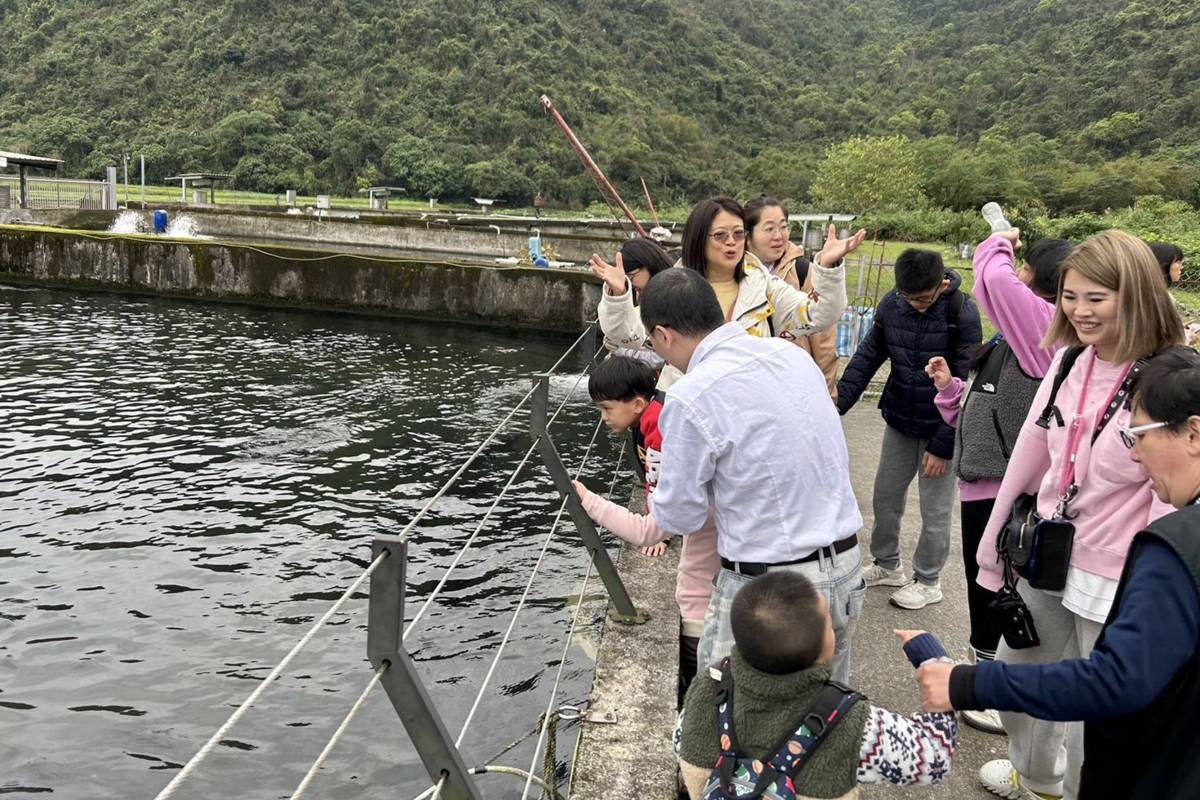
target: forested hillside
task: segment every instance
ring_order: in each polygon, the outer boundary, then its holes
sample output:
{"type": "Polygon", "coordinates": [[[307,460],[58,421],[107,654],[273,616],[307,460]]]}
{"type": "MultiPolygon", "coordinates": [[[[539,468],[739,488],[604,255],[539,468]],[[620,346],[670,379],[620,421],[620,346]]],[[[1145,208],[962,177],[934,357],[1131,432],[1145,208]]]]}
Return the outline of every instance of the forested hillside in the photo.
{"type": "Polygon", "coordinates": [[[400,183],[414,196],[496,196],[524,204],[540,188],[556,206],[585,205],[598,197],[537,100],[546,91],[620,187],[636,195],[641,175],[664,200],[688,200],[720,189],[745,196],[762,190],[805,202],[828,145],[856,136],[902,136],[912,140],[925,192],[933,206],[968,209],[984,197],[1044,203],[1053,212],[1123,206],[1139,193],[1196,202],[1200,136],[1200,3],[1184,0],[833,0],[820,3],[768,0],[736,4],[706,0],[214,0],[196,4],[149,0],[0,0],[0,148],[61,156],[68,175],[96,175],[125,151],[146,153],[151,180],[197,168],[235,172],[240,189],[350,192],[363,183],[400,183]]]}

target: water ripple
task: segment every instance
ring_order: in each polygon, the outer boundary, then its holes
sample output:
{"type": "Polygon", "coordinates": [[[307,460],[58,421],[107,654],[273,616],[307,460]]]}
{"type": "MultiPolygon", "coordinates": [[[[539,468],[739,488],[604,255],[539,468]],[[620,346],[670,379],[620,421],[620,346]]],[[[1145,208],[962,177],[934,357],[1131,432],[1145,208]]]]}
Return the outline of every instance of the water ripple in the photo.
{"type": "MultiPolygon", "coordinates": [[[[154,795],[368,562],[371,536],[398,532],[530,385],[528,375],[553,363],[571,338],[411,322],[0,287],[0,609],[0,650],[15,668],[0,676],[0,761],[6,765],[2,792],[116,798],[154,795]]],[[[541,467],[532,464],[517,481],[409,643],[449,729],[458,731],[558,506],[541,467]]],[[[234,796],[253,785],[262,793],[289,793],[369,677],[365,638],[365,594],[358,594],[195,776],[194,796],[234,796]]],[[[550,546],[546,565],[465,746],[478,758],[509,742],[515,724],[530,726],[545,704],[544,665],[556,661],[586,557],[569,523],[550,546]]],[[[522,412],[410,537],[407,597],[410,615],[472,532],[530,442],[522,412]]],[[[428,784],[389,702],[378,692],[320,778],[322,797],[350,799],[375,782],[401,794],[428,784]]],[[[596,420],[581,383],[556,426],[555,439],[568,463],[576,462],[596,420]]],[[[576,702],[590,690],[590,665],[576,652],[563,699],[576,702]]],[[[554,377],[551,401],[557,404],[574,386],[578,373],[554,377]]],[[[607,472],[617,450],[604,441],[589,477],[607,472]]]]}

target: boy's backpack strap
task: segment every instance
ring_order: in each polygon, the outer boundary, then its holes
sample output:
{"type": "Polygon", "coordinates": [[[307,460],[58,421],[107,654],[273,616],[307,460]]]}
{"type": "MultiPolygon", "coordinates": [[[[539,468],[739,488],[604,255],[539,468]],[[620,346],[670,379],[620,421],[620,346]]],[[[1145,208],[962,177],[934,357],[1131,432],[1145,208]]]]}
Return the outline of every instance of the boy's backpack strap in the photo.
{"type": "Polygon", "coordinates": [[[1085,348],[1081,346],[1073,346],[1066,349],[1060,362],[1059,368],[1053,380],[1051,391],[1046,405],[1035,423],[1045,429],[1049,429],[1051,418],[1055,419],[1060,426],[1065,424],[1061,413],[1057,408],[1055,404],[1058,392],[1069,374],[1073,366],[1085,348]]]}
{"type": "Polygon", "coordinates": [[[740,747],[737,742],[734,720],[734,686],[731,665],[731,659],[727,656],[721,663],[720,671],[721,675],[718,697],[720,755],[717,762],[715,771],[719,779],[719,787],[725,797],[738,798],[734,782],[735,775],[739,760],[740,747]]]}
{"type": "Polygon", "coordinates": [[[854,704],[864,697],[838,682],[827,681],[801,719],[795,731],[789,735],[775,748],[775,755],[768,761],[763,763],[751,793],[736,794],[733,780],[737,762],[723,753],[717,767],[721,789],[726,797],[741,800],[756,800],[783,777],[792,780],[807,761],[808,757],[820,746],[854,704]]]}
{"type": "Polygon", "coordinates": [[[853,705],[865,697],[836,681],[827,681],[810,708],[805,714],[799,727],[779,749],[772,763],[778,773],[794,778],[853,705]]]}
{"type": "Polygon", "coordinates": [[[720,684],[717,697],[721,753],[725,760],[735,760],[739,757],[740,749],[737,740],[734,719],[734,685],[730,659],[728,655],[720,664],[720,684]]]}

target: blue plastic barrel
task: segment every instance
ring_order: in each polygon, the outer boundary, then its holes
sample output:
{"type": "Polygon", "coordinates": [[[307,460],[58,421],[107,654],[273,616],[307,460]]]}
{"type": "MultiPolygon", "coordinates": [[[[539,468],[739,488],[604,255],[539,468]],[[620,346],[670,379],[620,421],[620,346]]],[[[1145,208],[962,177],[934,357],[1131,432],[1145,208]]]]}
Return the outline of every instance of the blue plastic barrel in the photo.
{"type": "Polygon", "coordinates": [[[163,234],[166,232],[168,224],[168,215],[166,210],[155,210],[153,217],[154,231],[158,234],[163,234]]]}

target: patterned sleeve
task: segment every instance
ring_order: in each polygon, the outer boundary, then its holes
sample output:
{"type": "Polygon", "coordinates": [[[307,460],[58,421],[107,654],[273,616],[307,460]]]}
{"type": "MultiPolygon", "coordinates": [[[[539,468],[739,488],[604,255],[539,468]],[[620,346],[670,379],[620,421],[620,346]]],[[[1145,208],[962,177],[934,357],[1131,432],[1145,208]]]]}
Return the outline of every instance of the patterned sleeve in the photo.
{"type": "Polygon", "coordinates": [[[958,740],[958,723],[954,713],[920,713],[907,717],[871,705],[861,746],[857,778],[860,784],[890,783],[898,785],[939,783],[947,777],[950,771],[958,740]]]}

